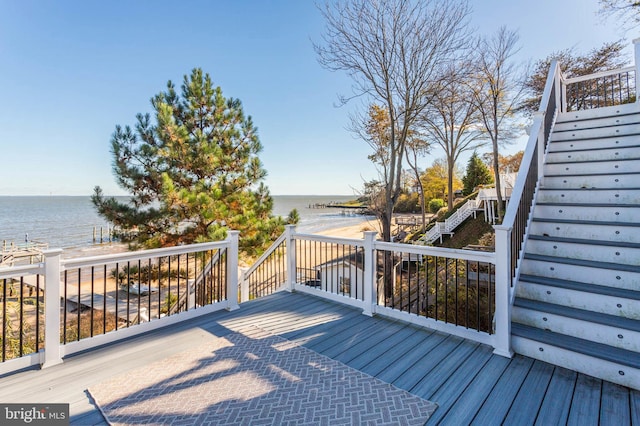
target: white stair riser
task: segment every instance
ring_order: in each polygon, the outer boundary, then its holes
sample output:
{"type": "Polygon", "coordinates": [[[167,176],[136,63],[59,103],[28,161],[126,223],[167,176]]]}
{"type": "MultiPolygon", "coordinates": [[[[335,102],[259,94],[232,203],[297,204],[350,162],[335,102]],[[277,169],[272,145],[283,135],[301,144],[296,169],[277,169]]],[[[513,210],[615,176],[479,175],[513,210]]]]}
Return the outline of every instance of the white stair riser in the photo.
{"type": "Polygon", "coordinates": [[[620,247],[615,247],[564,242],[533,240],[529,240],[526,247],[527,253],[546,255],[564,258],[606,262],[629,265],[640,265],[640,249],[636,248],[620,247]]]}
{"type": "Polygon", "coordinates": [[[606,361],[534,341],[517,336],[512,336],[512,346],[515,352],[529,357],[576,371],[618,384],[636,389],[640,389],[640,370],[606,361]],[[621,371],[625,375],[620,375],[621,371]]]}
{"type": "Polygon", "coordinates": [[[640,173],[634,174],[623,174],[617,175],[613,174],[607,175],[568,176],[544,177],[542,181],[542,188],[617,188],[636,187],[640,186],[640,173]]]}
{"type": "Polygon", "coordinates": [[[603,161],[572,163],[545,163],[544,167],[544,176],[553,175],[574,175],[578,174],[629,173],[640,173],[640,160],[618,160],[616,161],[603,161]]]}
{"type": "Polygon", "coordinates": [[[629,159],[636,159],[640,157],[640,149],[635,147],[623,148],[617,148],[595,150],[564,152],[549,152],[546,157],[545,161],[549,163],[588,161],[614,160],[629,159]]]}
{"type": "Polygon", "coordinates": [[[527,309],[522,307],[514,306],[512,313],[515,322],[546,330],[595,342],[600,343],[619,348],[636,352],[640,351],[640,333],[634,331],[581,320],[551,313],[527,309]]]}
{"type": "MultiPolygon", "coordinates": [[[[633,124],[640,123],[640,113],[631,114],[620,116],[608,116],[597,118],[593,118],[588,120],[556,122],[554,128],[554,132],[561,132],[574,130],[621,125],[626,124],[633,124]]],[[[565,116],[564,119],[569,118],[565,116]]]]}
{"type": "Polygon", "coordinates": [[[606,107],[559,113],[556,119],[556,123],[558,123],[575,120],[585,120],[596,119],[606,117],[620,117],[629,114],[634,114],[638,112],[638,105],[633,103],[628,104],[624,104],[606,107]]]}
{"type": "Polygon", "coordinates": [[[558,263],[551,263],[543,261],[528,259],[523,260],[520,273],[587,283],[626,289],[637,290],[640,282],[640,273],[624,271],[620,271],[584,266],[580,266],[558,263]]]}
{"type": "Polygon", "coordinates": [[[606,189],[601,190],[583,189],[571,189],[551,190],[543,188],[538,193],[537,202],[548,203],[583,203],[587,202],[617,204],[640,204],[640,189],[606,189]]]}
{"type": "Polygon", "coordinates": [[[559,132],[554,132],[551,137],[550,141],[561,141],[580,140],[590,138],[595,138],[610,137],[631,135],[636,134],[640,134],[640,124],[628,124],[617,126],[600,128],[584,129],[576,129],[571,131],[559,132]]]}
{"type": "Polygon", "coordinates": [[[597,295],[587,292],[545,285],[526,282],[519,282],[517,288],[517,295],[523,298],[557,304],[570,307],[640,320],[640,300],[623,298],[605,295],[597,295]]]}
{"type": "Polygon", "coordinates": [[[640,227],[579,224],[580,223],[557,223],[533,221],[530,226],[530,234],[535,235],[547,235],[553,237],[575,238],[623,242],[640,243],[640,227]]]}
{"type": "Polygon", "coordinates": [[[569,141],[559,142],[561,141],[550,142],[548,149],[549,153],[560,151],[583,150],[591,149],[614,148],[620,148],[634,146],[638,146],[640,143],[638,136],[632,135],[624,136],[581,140],[577,141],[569,141]]]}
{"type": "Polygon", "coordinates": [[[637,222],[640,217],[640,206],[636,207],[614,206],[616,207],[588,207],[560,205],[543,205],[537,204],[534,209],[534,217],[538,218],[553,219],[582,220],[589,220],[613,222],[623,222],[628,223],[637,222]]]}

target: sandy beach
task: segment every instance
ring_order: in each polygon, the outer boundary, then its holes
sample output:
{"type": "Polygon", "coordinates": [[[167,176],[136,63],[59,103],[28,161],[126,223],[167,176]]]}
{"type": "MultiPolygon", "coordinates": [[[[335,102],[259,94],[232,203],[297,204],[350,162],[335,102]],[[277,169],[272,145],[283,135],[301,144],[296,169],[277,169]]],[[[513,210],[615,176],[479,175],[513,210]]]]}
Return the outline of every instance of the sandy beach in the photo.
{"type": "Polygon", "coordinates": [[[347,238],[364,239],[363,232],[368,231],[375,231],[380,233],[379,225],[377,219],[370,219],[357,224],[345,227],[340,227],[332,228],[318,232],[316,233],[320,235],[331,236],[347,238]]]}
{"type": "MultiPolygon", "coordinates": [[[[346,226],[339,226],[316,232],[313,234],[354,239],[364,239],[363,231],[377,231],[379,236],[381,232],[378,219],[368,219],[354,225],[346,226]]],[[[73,258],[121,253],[128,251],[128,245],[124,243],[113,242],[69,249],[65,249],[63,253],[63,258],[73,258]]],[[[394,223],[393,229],[395,233],[396,226],[394,223]]]]}

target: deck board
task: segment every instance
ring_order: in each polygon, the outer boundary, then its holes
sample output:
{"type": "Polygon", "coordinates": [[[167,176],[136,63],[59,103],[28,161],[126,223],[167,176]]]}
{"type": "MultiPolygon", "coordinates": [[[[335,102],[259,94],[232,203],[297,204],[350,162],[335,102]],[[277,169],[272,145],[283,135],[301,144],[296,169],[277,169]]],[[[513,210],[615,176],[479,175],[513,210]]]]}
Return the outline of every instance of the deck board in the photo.
{"type": "Polygon", "coordinates": [[[630,395],[630,400],[631,424],[635,426],[640,426],[640,391],[631,390],[630,395]]]}
{"type": "Polygon", "coordinates": [[[626,404],[625,397],[628,393],[627,389],[619,385],[608,382],[602,382],[602,394],[600,414],[600,426],[612,426],[631,423],[631,413],[630,404],[626,404]]]}
{"type": "MultiPolygon", "coordinates": [[[[501,357],[491,357],[488,361],[464,390],[457,398],[446,414],[441,417],[444,424],[459,425],[465,425],[470,424],[476,414],[497,382],[511,362],[511,360],[501,357]]],[[[438,420],[437,411],[434,415],[434,421],[438,420]]]]}
{"type": "Polygon", "coordinates": [[[121,372],[143,368],[148,364],[179,353],[203,342],[252,326],[256,326],[334,358],[375,377],[386,381],[440,405],[428,424],[467,424],[473,421],[479,424],[601,424],[640,424],[640,393],[541,362],[518,356],[510,360],[493,354],[488,346],[378,316],[366,317],[360,310],[303,294],[284,292],[243,304],[235,311],[222,311],[186,321],[67,358],[63,364],[42,370],[32,369],[0,378],[0,402],[70,402],[72,424],[106,424],[85,390],[121,372]]]}
{"type": "Polygon", "coordinates": [[[534,424],[538,413],[552,377],[554,366],[545,362],[535,361],[532,366],[525,380],[511,404],[511,408],[505,419],[505,424],[530,425],[534,424]]]}
{"type": "Polygon", "coordinates": [[[451,375],[469,356],[476,351],[479,346],[478,344],[469,342],[464,342],[459,345],[444,359],[433,366],[430,371],[425,372],[425,376],[419,375],[420,380],[416,385],[412,387],[411,391],[417,395],[422,395],[427,399],[448,380],[451,375]]]}
{"type": "Polygon", "coordinates": [[[599,425],[600,405],[602,381],[590,376],[579,374],[577,380],[568,420],[567,425],[584,426],[599,425]]]}
{"type": "Polygon", "coordinates": [[[566,424],[570,409],[577,376],[575,372],[561,368],[556,367],[553,372],[550,384],[546,393],[537,419],[535,424],[541,426],[553,424],[566,424]]]}
{"type": "Polygon", "coordinates": [[[509,365],[507,370],[502,375],[493,389],[474,418],[472,424],[477,425],[485,425],[497,419],[504,419],[507,415],[511,406],[519,390],[522,386],[533,364],[533,360],[525,357],[516,355],[509,365]]]}

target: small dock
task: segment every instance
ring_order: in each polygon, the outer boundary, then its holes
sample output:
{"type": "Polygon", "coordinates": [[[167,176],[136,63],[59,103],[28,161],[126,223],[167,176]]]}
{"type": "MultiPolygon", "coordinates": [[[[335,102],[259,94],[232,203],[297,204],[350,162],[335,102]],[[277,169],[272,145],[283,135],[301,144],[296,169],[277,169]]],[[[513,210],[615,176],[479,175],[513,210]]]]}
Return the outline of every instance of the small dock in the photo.
{"type": "Polygon", "coordinates": [[[13,242],[9,242],[4,240],[0,252],[0,266],[13,266],[17,263],[25,263],[26,259],[31,265],[35,262],[41,262],[43,259],[43,251],[48,248],[48,243],[46,243],[35,241],[28,241],[24,243],[17,244],[13,242]]]}
{"type": "Polygon", "coordinates": [[[323,208],[328,208],[341,209],[341,215],[363,215],[367,213],[367,208],[361,205],[336,204],[328,204],[323,208]]]}
{"type": "Polygon", "coordinates": [[[434,214],[427,214],[425,220],[426,218],[426,223],[423,227],[422,215],[398,215],[393,217],[397,226],[397,232],[399,233],[404,232],[405,234],[408,232],[415,232],[429,224],[435,216],[434,214]]]}

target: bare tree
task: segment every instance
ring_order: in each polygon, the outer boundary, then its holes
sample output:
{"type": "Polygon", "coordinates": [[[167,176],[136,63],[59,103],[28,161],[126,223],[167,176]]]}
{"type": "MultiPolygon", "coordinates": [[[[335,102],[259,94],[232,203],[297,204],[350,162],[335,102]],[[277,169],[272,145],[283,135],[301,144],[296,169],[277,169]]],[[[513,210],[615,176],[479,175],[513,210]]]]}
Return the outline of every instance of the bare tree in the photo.
{"type": "Polygon", "coordinates": [[[419,193],[422,222],[422,231],[424,231],[426,227],[426,207],[424,190],[424,186],[421,177],[421,173],[418,164],[418,158],[427,155],[430,151],[431,147],[430,144],[422,135],[412,132],[407,141],[406,157],[407,163],[414,175],[415,183],[419,193]]]}
{"type": "Polygon", "coordinates": [[[328,69],[336,71],[346,71],[353,80],[353,96],[340,98],[344,103],[355,97],[365,96],[367,104],[377,103],[384,106],[388,119],[388,140],[384,147],[387,161],[383,175],[385,207],[382,217],[382,236],[385,241],[391,241],[391,225],[394,205],[401,192],[401,180],[402,164],[410,131],[430,101],[430,94],[443,66],[453,61],[467,40],[467,26],[470,10],[466,0],[344,0],[328,2],[321,10],[326,22],[326,26],[322,44],[313,44],[320,63],[328,69]]]}
{"type": "Polygon", "coordinates": [[[493,165],[498,204],[497,211],[498,217],[502,218],[504,207],[504,201],[502,197],[499,169],[499,146],[511,142],[520,130],[514,120],[514,114],[523,92],[523,86],[518,79],[521,73],[517,64],[513,62],[513,57],[518,51],[517,45],[519,38],[517,32],[509,30],[505,27],[501,27],[493,37],[481,39],[477,49],[476,76],[480,84],[476,85],[473,91],[473,98],[479,113],[480,121],[488,139],[492,142],[493,165]]]}
{"type": "Polygon", "coordinates": [[[600,6],[599,14],[607,18],[611,17],[616,19],[618,24],[623,28],[628,28],[626,29],[637,27],[640,23],[640,1],[634,0],[599,0],[600,6]]]}
{"type": "Polygon", "coordinates": [[[446,69],[440,86],[434,95],[433,101],[422,116],[422,121],[429,138],[439,145],[444,150],[448,173],[447,188],[447,207],[450,212],[453,207],[454,192],[453,185],[455,167],[460,155],[468,150],[474,150],[485,143],[481,138],[483,134],[478,125],[478,107],[472,100],[473,96],[473,85],[477,80],[472,77],[469,63],[459,62],[446,69]]]}

